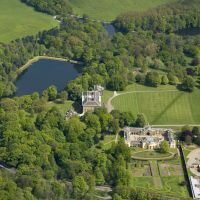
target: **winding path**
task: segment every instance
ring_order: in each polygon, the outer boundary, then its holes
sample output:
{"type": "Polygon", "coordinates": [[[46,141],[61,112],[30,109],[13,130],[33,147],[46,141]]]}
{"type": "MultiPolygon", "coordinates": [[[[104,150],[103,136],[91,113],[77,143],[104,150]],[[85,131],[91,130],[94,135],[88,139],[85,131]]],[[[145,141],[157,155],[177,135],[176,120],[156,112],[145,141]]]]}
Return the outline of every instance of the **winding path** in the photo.
{"type": "Polygon", "coordinates": [[[13,174],[17,173],[16,172],[16,169],[14,168],[8,168],[5,166],[1,164],[0,163],[0,168],[4,169],[9,172],[13,174]]]}

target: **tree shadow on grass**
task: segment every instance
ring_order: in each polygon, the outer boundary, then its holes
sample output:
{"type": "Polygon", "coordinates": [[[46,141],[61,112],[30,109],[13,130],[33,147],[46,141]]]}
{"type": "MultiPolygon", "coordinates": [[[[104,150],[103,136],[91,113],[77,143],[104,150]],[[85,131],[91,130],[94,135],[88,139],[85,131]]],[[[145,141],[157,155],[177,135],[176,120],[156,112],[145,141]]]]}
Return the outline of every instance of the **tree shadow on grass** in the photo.
{"type": "Polygon", "coordinates": [[[181,93],[173,99],[160,113],[151,123],[153,124],[157,122],[161,117],[162,119],[162,117],[169,108],[173,106],[172,105],[185,93],[181,93]]]}
{"type": "Polygon", "coordinates": [[[200,88],[200,77],[198,77],[197,82],[197,86],[196,86],[199,90],[200,88]]]}
{"type": "Polygon", "coordinates": [[[79,101],[75,101],[72,105],[74,109],[77,113],[82,113],[82,109],[81,102],[79,101]]]}

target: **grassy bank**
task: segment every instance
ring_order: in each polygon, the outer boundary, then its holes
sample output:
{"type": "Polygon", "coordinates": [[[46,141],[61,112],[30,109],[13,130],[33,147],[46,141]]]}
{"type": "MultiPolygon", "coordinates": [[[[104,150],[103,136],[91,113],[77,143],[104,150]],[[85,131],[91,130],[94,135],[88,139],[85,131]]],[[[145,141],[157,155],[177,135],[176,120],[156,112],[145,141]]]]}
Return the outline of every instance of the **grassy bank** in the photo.
{"type": "Polygon", "coordinates": [[[76,14],[77,14],[81,15],[86,14],[95,19],[110,21],[114,20],[119,14],[130,11],[144,11],[150,8],[153,8],[166,3],[174,2],[177,0],[122,0],[100,0],[102,1],[94,0],[70,0],[72,6],[76,14]]]}
{"type": "Polygon", "coordinates": [[[47,30],[51,28],[59,25],[59,23],[55,20],[54,20],[52,16],[49,16],[45,14],[34,11],[34,9],[25,5],[25,4],[21,3],[20,0],[1,0],[0,3],[0,10],[1,8],[0,17],[0,42],[2,42],[7,43],[14,39],[21,38],[28,35],[33,35],[43,30],[47,30]]]}
{"type": "Polygon", "coordinates": [[[75,64],[81,64],[81,62],[73,60],[72,60],[61,58],[46,56],[37,56],[31,59],[24,65],[18,69],[17,75],[21,74],[22,72],[28,68],[34,63],[38,61],[43,59],[54,60],[68,62],[75,64]]]}
{"type": "MultiPolygon", "coordinates": [[[[60,58],[45,56],[38,56],[34,57],[35,58],[29,60],[26,64],[19,68],[18,73],[17,72],[18,76],[20,74],[30,66],[34,63],[42,59],[54,60],[63,61],[67,61],[65,62],[69,61],[68,59],[60,58]]],[[[75,61],[70,61],[75,63],[77,62],[75,61]]]]}

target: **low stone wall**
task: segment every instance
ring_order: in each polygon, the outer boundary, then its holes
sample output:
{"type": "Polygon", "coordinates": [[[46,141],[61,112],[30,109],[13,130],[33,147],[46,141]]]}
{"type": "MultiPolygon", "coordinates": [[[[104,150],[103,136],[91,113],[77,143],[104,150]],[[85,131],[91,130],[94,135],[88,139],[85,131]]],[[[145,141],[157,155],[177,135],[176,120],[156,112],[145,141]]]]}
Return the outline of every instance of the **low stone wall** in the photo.
{"type": "Polygon", "coordinates": [[[181,161],[184,173],[184,176],[187,183],[187,185],[189,192],[190,196],[193,197],[192,193],[192,189],[190,183],[189,174],[188,176],[188,171],[185,158],[182,147],[181,145],[178,145],[178,148],[180,153],[181,161]]]}

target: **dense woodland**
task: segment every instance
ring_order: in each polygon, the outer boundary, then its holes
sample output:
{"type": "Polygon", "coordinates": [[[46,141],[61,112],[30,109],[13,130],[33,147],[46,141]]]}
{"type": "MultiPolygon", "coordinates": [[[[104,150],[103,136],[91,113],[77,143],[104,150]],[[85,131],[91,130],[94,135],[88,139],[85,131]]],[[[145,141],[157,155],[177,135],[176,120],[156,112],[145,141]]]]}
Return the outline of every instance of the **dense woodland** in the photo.
{"type": "MultiPolygon", "coordinates": [[[[1,63],[0,80],[0,96],[7,96],[12,95],[15,91],[14,81],[16,80],[18,68],[25,64],[29,59],[39,55],[44,55],[67,58],[82,61],[83,63],[83,71],[82,75],[68,85],[67,89],[72,100],[79,98],[82,91],[87,89],[95,84],[100,84],[111,90],[122,90],[130,83],[135,81],[139,83],[155,87],[161,84],[183,84],[180,88],[190,91],[194,90],[194,86],[198,86],[198,76],[200,72],[199,66],[200,62],[200,35],[188,36],[182,36],[175,33],[167,33],[164,31],[159,31],[143,28],[142,27],[134,32],[131,31],[125,34],[121,32],[117,32],[111,41],[104,28],[100,23],[96,23],[86,19],[80,22],[73,19],[64,18],[59,28],[55,28],[51,30],[40,33],[36,36],[29,36],[25,38],[14,41],[10,44],[0,44],[1,63]]],[[[187,17],[187,21],[194,22],[193,27],[199,27],[198,16],[199,2],[194,5],[186,7],[188,10],[184,12],[187,17]],[[197,9],[193,10],[194,6],[197,9]],[[195,19],[193,15],[196,15],[195,19]]],[[[174,27],[173,21],[178,17],[173,11],[175,8],[179,11],[181,7],[185,8],[185,4],[178,4],[172,8],[171,21],[165,23],[174,27]]],[[[115,23],[116,26],[123,22],[123,18],[118,18],[115,23]]],[[[159,9],[155,9],[154,15],[161,12],[159,9]]],[[[165,10],[170,10],[170,6],[165,10]]],[[[186,26],[179,28],[188,28],[186,26]]],[[[148,15],[145,19],[149,19],[148,15]]],[[[163,10],[162,6],[160,9],[163,10]]]]}
{"type": "MultiPolygon", "coordinates": [[[[145,13],[129,13],[121,16],[113,23],[118,30],[113,39],[109,37],[101,23],[96,23],[87,18],[82,21],[64,17],[65,14],[72,11],[65,0],[55,1],[50,1],[22,0],[24,2],[38,10],[54,15],[63,15],[60,27],[39,33],[35,36],[31,36],[13,41],[9,44],[0,44],[0,97],[10,97],[16,90],[14,82],[19,74],[19,68],[32,58],[39,55],[45,55],[72,59],[82,62],[82,75],[66,85],[66,91],[58,92],[54,86],[49,87],[41,96],[37,93],[21,97],[2,98],[0,104],[0,164],[11,167],[15,169],[13,173],[1,169],[0,178],[0,199],[9,200],[17,199],[21,200],[48,199],[95,199],[95,185],[110,184],[113,188],[113,200],[128,199],[163,199],[155,194],[135,190],[130,187],[128,164],[130,160],[130,151],[122,139],[116,145],[115,142],[109,150],[103,150],[101,143],[105,135],[114,134],[121,128],[132,125],[140,127],[144,126],[147,122],[144,115],[132,116],[132,113],[114,111],[110,114],[104,109],[98,109],[93,113],[86,114],[83,118],[74,117],[66,121],[56,108],[48,109],[47,105],[48,101],[53,101],[58,98],[64,101],[68,98],[74,101],[79,101],[82,91],[92,88],[94,84],[99,84],[111,90],[123,90],[129,83],[136,82],[153,87],[163,84],[177,85],[179,89],[191,92],[195,89],[195,86],[199,87],[200,63],[200,35],[180,35],[174,32],[184,28],[200,27],[200,1],[195,1],[191,4],[187,4],[188,1],[158,8],[145,13]]],[[[188,143],[193,141],[199,144],[199,131],[185,127],[179,137],[188,143]]]]}
{"type": "MultiPolygon", "coordinates": [[[[56,108],[51,109],[46,111],[37,105],[40,100],[44,107],[44,96],[41,100],[35,92],[32,96],[17,97],[13,99],[4,99],[1,101],[0,120],[0,131],[1,135],[0,146],[0,157],[1,163],[8,167],[14,168],[14,172],[9,172],[6,170],[1,170],[0,179],[0,195],[2,199],[27,199],[94,199],[96,185],[100,185],[109,184],[116,188],[117,193],[129,186],[129,172],[127,168],[130,158],[130,150],[124,142],[124,140],[120,140],[117,144],[113,143],[112,147],[108,150],[104,150],[100,144],[103,139],[105,134],[116,134],[120,127],[124,127],[124,125],[129,125],[144,126],[146,122],[143,116],[140,116],[135,120],[131,113],[124,113],[114,112],[110,114],[104,109],[98,109],[93,113],[88,113],[82,118],[74,117],[66,121],[56,108]]],[[[138,193],[134,190],[131,192],[123,194],[127,196],[132,196],[138,193]]],[[[141,193],[140,195],[148,195],[141,193]]]]}
{"type": "Polygon", "coordinates": [[[51,15],[65,15],[71,13],[72,13],[72,9],[70,5],[68,0],[20,0],[24,3],[35,8],[35,10],[42,12],[44,12],[51,15]]]}
{"type": "Polygon", "coordinates": [[[133,13],[131,12],[123,14],[116,19],[115,22],[116,27],[121,30],[125,32],[143,30],[151,30],[155,32],[162,32],[171,33],[181,29],[189,28],[198,27],[200,26],[200,22],[199,20],[200,16],[200,12],[199,1],[197,0],[185,0],[181,1],[177,2],[179,3],[170,4],[146,11],[144,13],[140,12],[140,13],[135,12],[133,13]]]}

